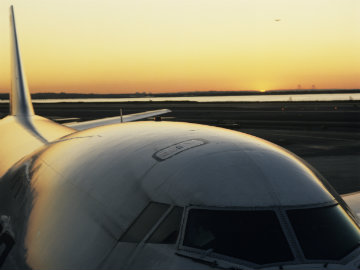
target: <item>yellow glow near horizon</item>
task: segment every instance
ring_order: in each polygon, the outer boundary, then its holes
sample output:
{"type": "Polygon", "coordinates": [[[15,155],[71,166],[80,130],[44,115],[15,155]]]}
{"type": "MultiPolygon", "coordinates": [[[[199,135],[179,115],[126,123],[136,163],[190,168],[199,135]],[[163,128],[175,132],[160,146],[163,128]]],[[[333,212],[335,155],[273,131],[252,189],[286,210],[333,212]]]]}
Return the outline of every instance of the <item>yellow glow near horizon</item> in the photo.
{"type": "Polygon", "coordinates": [[[133,0],[129,1],[107,0],[102,1],[88,0],[31,0],[2,0],[0,4],[0,60],[0,92],[7,92],[10,87],[9,38],[9,5],[14,4],[25,71],[32,92],[60,91],[67,92],[126,92],[145,91],[150,92],[212,90],[295,89],[300,85],[304,88],[360,88],[360,1],[356,0],[199,0],[133,0]]]}

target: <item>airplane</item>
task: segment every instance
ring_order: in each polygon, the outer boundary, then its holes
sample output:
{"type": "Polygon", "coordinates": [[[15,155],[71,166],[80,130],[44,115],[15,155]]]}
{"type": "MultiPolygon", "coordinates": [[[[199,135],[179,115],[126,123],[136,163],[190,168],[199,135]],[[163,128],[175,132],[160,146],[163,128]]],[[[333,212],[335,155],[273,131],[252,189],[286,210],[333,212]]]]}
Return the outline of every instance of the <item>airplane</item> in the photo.
{"type": "Polygon", "coordinates": [[[285,149],[262,139],[236,131],[198,124],[161,121],[132,121],[169,112],[165,109],[124,117],[122,124],[119,117],[72,124],[68,126],[61,125],[35,114],[22,65],[13,6],[10,10],[12,61],[12,83],[10,99],[10,115],[0,121],[0,269],[33,269],[360,269],[360,192],[341,197],[319,173],[303,160],[285,149]]]}

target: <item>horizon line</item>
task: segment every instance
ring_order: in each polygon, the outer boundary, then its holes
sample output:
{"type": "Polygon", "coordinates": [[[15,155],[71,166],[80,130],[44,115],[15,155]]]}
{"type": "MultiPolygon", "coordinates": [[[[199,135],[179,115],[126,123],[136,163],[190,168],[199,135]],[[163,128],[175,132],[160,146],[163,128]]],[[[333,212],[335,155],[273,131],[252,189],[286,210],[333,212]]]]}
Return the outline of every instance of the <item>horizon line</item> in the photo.
{"type": "MultiPolygon", "coordinates": [[[[177,91],[170,91],[172,90],[161,92],[157,92],[142,90],[127,92],[121,92],[123,91],[116,92],[112,92],[114,91],[104,93],[98,92],[82,92],[79,90],[69,90],[41,91],[41,92],[34,90],[29,94],[76,94],[93,95],[91,94],[98,95],[118,95],[125,94],[123,95],[130,94],[172,94],[195,93],[218,92],[259,92],[261,93],[275,91],[341,91],[339,90],[347,91],[351,91],[360,90],[360,88],[319,88],[315,89],[309,88],[300,88],[302,89],[295,88],[291,88],[287,89],[285,88],[283,89],[270,89],[236,90],[199,90],[177,91]]],[[[9,94],[10,90],[8,91],[4,90],[0,90],[0,94],[9,94]]]]}

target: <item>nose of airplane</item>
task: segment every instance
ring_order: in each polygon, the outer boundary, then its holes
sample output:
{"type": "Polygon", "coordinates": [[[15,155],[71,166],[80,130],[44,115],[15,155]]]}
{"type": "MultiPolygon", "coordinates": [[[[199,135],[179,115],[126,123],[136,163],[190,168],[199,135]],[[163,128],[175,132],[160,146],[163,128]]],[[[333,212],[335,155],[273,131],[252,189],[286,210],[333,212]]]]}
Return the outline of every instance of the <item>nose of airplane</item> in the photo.
{"type": "Polygon", "coordinates": [[[359,229],[346,210],[326,188],[316,174],[296,157],[283,149],[260,139],[244,134],[223,129],[185,123],[148,122],[115,125],[87,130],[62,138],[21,162],[7,174],[5,182],[11,183],[11,216],[18,217],[14,231],[19,254],[30,268],[57,268],[76,269],[80,268],[168,269],[247,268],[262,268],[297,264],[305,266],[314,264],[323,265],[329,262],[348,267],[359,255],[358,242],[360,238],[359,229]]]}

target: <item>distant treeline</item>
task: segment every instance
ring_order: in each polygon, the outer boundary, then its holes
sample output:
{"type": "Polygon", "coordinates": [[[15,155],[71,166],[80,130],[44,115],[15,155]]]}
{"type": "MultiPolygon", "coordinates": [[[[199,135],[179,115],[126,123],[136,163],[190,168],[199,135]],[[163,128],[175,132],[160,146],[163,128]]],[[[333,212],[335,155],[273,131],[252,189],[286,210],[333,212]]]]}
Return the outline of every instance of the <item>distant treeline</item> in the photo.
{"type": "MultiPolygon", "coordinates": [[[[34,93],[30,95],[34,99],[72,99],[95,98],[130,98],[153,97],[179,97],[202,96],[234,96],[257,95],[280,95],[293,94],[291,95],[300,94],[325,94],[348,93],[360,93],[360,89],[350,89],[352,90],[344,89],[316,89],[318,90],[310,89],[304,89],[300,90],[271,90],[264,92],[255,91],[251,90],[245,91],[197,91],[187,92],[165,93],[152,93],[142,92],[123,94],[96,94],[92,93],[88,94],[76,93],[34,93]]],[[[10,94],[4,93],[0,93],[0,99],[8,99],[10,94]]]]}

